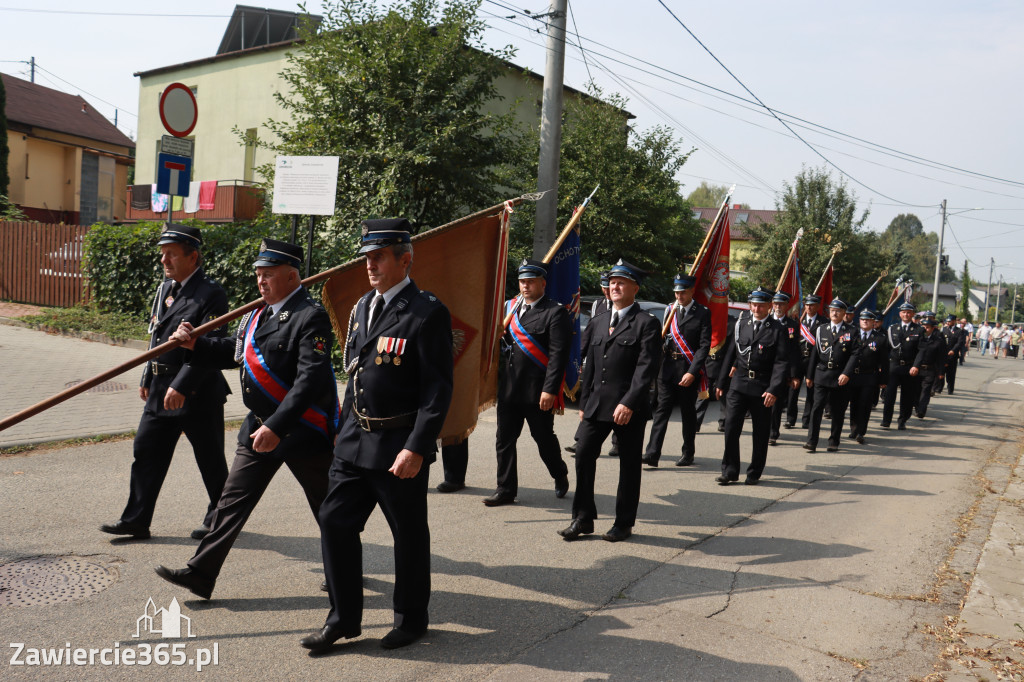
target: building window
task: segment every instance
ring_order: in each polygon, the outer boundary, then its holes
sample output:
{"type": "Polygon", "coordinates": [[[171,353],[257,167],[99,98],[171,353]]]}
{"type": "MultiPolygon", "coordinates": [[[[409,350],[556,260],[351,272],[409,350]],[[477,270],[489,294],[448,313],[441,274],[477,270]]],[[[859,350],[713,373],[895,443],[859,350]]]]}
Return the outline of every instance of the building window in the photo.
{"type": "Polygon", "coordinates": [[[702,215],[702,211],[698,209],[693,209],[693,215],[694,219],[699,220],[701,219],[702,215]]]}
{"type": "Polygon", "coordinates": [[[744,224],[748,222],[749,217],[749,213],[737,213],[735,219],[735,224],[744,224]]]}

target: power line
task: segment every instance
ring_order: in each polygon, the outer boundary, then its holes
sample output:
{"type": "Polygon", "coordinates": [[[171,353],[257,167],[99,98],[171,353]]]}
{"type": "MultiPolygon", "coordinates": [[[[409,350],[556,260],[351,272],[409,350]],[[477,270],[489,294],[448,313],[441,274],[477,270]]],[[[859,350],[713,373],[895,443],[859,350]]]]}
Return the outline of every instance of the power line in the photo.
{"type": "Polygon", "coordinates": [[[135,118],[138,118],[136,114],[124,108],[103,99],[93,94],[66,80],[41,66],[36,61],[36,69],[50,75],[59,80],[67,85],[72,87],[89,96],[96,100],[101,102],[135,118]]]}
{"type": "Polygon", "coordinates": [[[570,17],[572,21],[574,33],[576,36],[580,51],[583,57],[584,64],[587,71],[589,81],[593,83],[593,78],[587,61],[586,54],[582,47],[582,40],[580,37],[571,3],[567,2],[570,17]]]}

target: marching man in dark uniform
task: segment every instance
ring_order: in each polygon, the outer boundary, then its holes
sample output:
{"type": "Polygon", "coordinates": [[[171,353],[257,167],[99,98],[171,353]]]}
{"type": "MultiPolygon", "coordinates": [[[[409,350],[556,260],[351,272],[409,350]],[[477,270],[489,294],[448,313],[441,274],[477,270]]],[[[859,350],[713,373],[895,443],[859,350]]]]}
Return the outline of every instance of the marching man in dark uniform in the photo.
{"type": "Polygon", "coordinates": [[[239,366],[244,403],[250,410],[238,433],[234,462],[212,519],[211,528],[185,569],[156,568],[157,575],[208,600],[232,545],[282,463],[288,467],[301,486],[315,519],[327,491],[327,472],[331,462],[331,447],[338,421],[337,387],[330,359],[333,336],[328,315],[301,284],[299,269],[303,261],[302,247],[265,238],[254,263],[259,290],[266,304],[243,317],[233,338],[192,337],[193,326],[185,321],[172,336],[191,352],[192,364],[225,368],[239,366]]]}
{"type": "Polygon", "coordinates": [[[602,537],[610,543],[625,540],[631,536],[638,508],[642,470],[641,455],[645,425],[652,415],[649,397],[650,385],[657,372],[661,340],[660,327],[656,318],[641,309],[634,301],[646,272],[620,259],[610,272],[611,311],[602,313],[590,321],[582,337],[582,350],[586,360],[582,382],[580,404],[580,425],[577,432],[576,483],[571,524],[558,533],[566,540],[574,540],[582,534],[593,533],[597,511],[594,495],[596,462],[601,446],[611,431],[619,436],[619,475],[614,524],[602,537]]]}
{"type": "Polygon", "coordinates": [[[947,315],[945,326],[941,329],[941,334],[945,343],[946,353],[944,375],[944,382],[941,378],[936,384],[935,393],[941,393],[945,382],[948,394],[952,395],[954,391],[957,370],[965,351],[967,334],[963,328],[957,326],[957,319],[955,315],[947,315]]]}
{"type": "Polygon", "coordinates": [[[681,412],[683,444],[681,456],[675,466],[688,466],[694,463],[696,427],[696,403],[699,395],[707,396],[709,387],[704,368],[704,363],[711,346],[711,321],[709,309],[693,300],[696,279],[689,275],[677,274],[674,281],[675,302],[666,308],[665,319],[672,318],[662,346],[663,358],[657,381],[658,402],[655,410],[650,437],[642,462],[652,467],[657,467],[672,411],[677,404],[681,412]]]}
{"type": "Polygon", "coordinates": [[[496,446],[497,464],[497,488],[494,494],[482,500],[487,507],[514,503],[518,492],[517,451],[516,443],[526,421],[541,458],[553,480],[556,497],[564,498],[569,486],[567,467],[561,456],[557,438],[554,432],[554,409],[563,407],[562,387],[568,362],[572,331],[568,312],[565,307],[545,295],[547,268],[543,262],[524,259],[518,269],[520,296],[505,302],[505,312],[513,314],[503,340],[506,362],[498,393],[496,446]]]}
{"type": "Polygon", "coordinates": [[[922,315],[922,324],[924,331],[920,339],[918,356],[920,360],[919,368],[920,394],[916,407],[916,416],[920,419],[924,419],[935,387],[941,383],[944,377],[947,360],[951,359],[955,361],[956,357],[950,358],[947,354],[947,344],[941,333],[937,331],[937,322],[932,314],[922,315]]]}
{"type": "MultiPolygon", "coordinates": [[[[145,408],[134,440],[129,499],[118,521],[99,526],[101,531],[117,535],[128,535],[141,539],[150,537],[150,526],[159,494],[179,438],[183,432],[193,447],[196,461],[210,500],[203,522],[190,536],[199,540],[208,532],[216,504],[228,474],[224,453],[224,425],[223,406],[230,389],[219,370],[186,365],[184,349],[174,348],[146,365],[139,389],[140,398],[145,401],[145,408]]],[[[150,349],[166,342],[182,320],[198,326],[227,313],[227,297],[223,289],[203,273],[199,249],[202,242],[200,229],[170,222],[158,240],[166,280],[158,288],[152,307],[149,331],[151,335],[150,349]]],[[[213,331],[211,336],[224,336],[226,328],[213,331]]]]}
{"type": "Polygon", "coordinates": [[[340,639],[360,636],[363,607],[363,585],[361,532],[374,508],[379,505],[393,533],[395,558],[394,627],[381,641],[382,648],[393,649],[410,645],[426,634],[431,586],[427,491],[430,464],[436,459],[436,445],[451,402],[453,387],[453,353],[450,311],[434,295],[419,289],[409,276],[413,258],[409,221],[402,219],[363,220],[361,253],[365,254],[369,283],[374,288],[360,299],[352,311],[345,347],[346,370],[350,377],[342,410],[342,424],[335,445],[328,495],[321,508],[322,548],[331,609],[321,630],[300,640],[301,646],[314,651],[324,650],[340,639]]]}
{"type": "Polygon", "coordinates": [[[856,330],[844,321],[848,305],[837,297],[829,305],[830,324],[819,325],[815,333],[815,344],[808,367],[806,382],[808,389],[814,391],[814,400],[807,440],[803,447],[810,452],[815,452],[819,437],[821,423],[826,407],[831,408],[831,428],[827,449],[831,452],[837,451],[845,419],[845,414],[850,398],[848,383],[859,360],[860,348],[855,336],[856,330]]]}
{"type": "Polygon", "coordinates": [[[722,487],[738,480],[740,464],[739,442],[747,411],[750,415],[752,428],[752,453],[745,480],[747,485],[756,485],[760,480],[766,463],[772,408],[790,375],[786,333],[782,325],[769,314],[773,293],[759,287],[748,295],[750,315],[743,313],[735,325],[733,343],[728,347],[716,391],[725,396],[725,430],[722,474],[715,479],[722,487]]]}
{"type": "MultiPolygon", "coordinates": [[[[827,322],[827,318],[819,314],[822,297],[812,294],[805,297],[805,312],[800,321],[799,331],[801,336],[799,344],[802,362],[798,368],[800,384],[805,379],[813,348],[814,335],[818,327],[827,322]]],[[[798,411],[798,399],[800,391],[800,386],[790,392],[787,413],[787,420],[785,428],[795,428],[798,411]]],[[[810,415],[813,409],[814,394],[812,389],[807,389],[802,420],[802,428],[807,429],[810,423],[810,415]]]]}
{"type": "Polygon", "coordinates": [[[889,366],[889,348],[884,334],[875,329],[876,314],[872,310],[865,309],[860,312],[860,330],[857,334],[857,341],[860,347],[860,354],[849,383],[850,397],[850,438],[855,439],[857,443],[863,444],[872,409],[878,398],[878,389],[884,389],[888,382],[889,366]]]}
{"type": "MultiPolygon", "coordinates": [[[[602,294],[602,298],[595,300],[592,304],[590,314],[591,321],[598,315],[603,312],[610,311],[612,306],[609,296],[609,271],[606,270],[599,273],[599,281],[602,294]]],[[[614,457],[618,454],[617,436],[613,432],[612,439],[612,448],[608,455],[614,457]]],[[[573,444],[565,446],[565,450],[569,452],[575,453],[576,449],[576,440],[573,444]]]]}
{"type": "Polygon", "coordinates": [[[705,364],[705,371],[710,387],[708,398],[699,398],[696,410],[696,429],[699,433],[711,402],[718,402],[720,406],[717,427],[718,432],[724,432],[724,408],[716,394],[717,382],[721,372],[721,368],[728,348],[733,342],[733,336],[736,318],[733,314],[730,310],[727,321],[727,331],[725,340],[716,350],[713,346],[709,351],[705,364]]]}
{"type": "Polygon", "coordinates": [[[804,360],[801,347],[800,323],[785,314],[789,307],[790,296],[784,292],[775,292],[772,301],[772,315],[785,329],[785,334],[787,341],[787,357],[790,367],[789,379],[772,407],[771,416],[771,427],[768,441],[770,446],[775,446],[779,437],[783,412],[788,408],[791,391],[799,392],[800,383],[804,376],[804,360]]]}
{"type": "Polygon", "coordinates": [[[885,429],[890,428],[894,410],[897,391],[900,391],[900,408],[898,418],[898,430],[906,430],[906,424],[917,402],[920,392],[919,368],[921,364],[921,358],[919,346],[923,331],[921,326],[913,321],[915,306],[908,301],[899,305],[900,323],[891,325],[885,332],[890,351],[890,363],[889,382],[884,396],[883,411],[880,426],[885,429]]]}

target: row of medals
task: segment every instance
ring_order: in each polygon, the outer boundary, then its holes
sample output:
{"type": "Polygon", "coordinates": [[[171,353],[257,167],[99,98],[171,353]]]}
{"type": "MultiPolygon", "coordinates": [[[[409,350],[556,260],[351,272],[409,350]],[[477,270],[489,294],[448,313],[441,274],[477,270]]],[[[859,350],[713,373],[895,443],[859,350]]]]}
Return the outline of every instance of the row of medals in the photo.
{"type": "Polygon", "coordinates": [[[391,363],[393,362],[395,366],[401,366],[401,356],[396,355],[392,358],[390,353],[385,352],[386,340],[384,337],[379,337],[377,345],[377,349],[378,355],[373,362],[378,365],[391,363]]]}

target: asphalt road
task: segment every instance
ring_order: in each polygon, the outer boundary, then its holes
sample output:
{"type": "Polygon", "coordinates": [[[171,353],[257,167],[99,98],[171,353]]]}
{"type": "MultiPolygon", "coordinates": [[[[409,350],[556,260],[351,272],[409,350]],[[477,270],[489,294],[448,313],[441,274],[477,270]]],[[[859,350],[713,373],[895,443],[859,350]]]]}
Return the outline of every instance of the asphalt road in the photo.
{"type": "MultiPolygon", "coordinates": [[[[33,648],[97,648],[184,643],[188,659],[216,645],[219,660],[201,673],[218,679],[545,680],[904,680],[942,673],[941,679],[996,679],[985,667],[970,672],[950,657],[947,617],[988,647],[1013,648],[1014,622],[1024,622],[1024,592],[1013,550],[1024,534],[1021,487],[1015,473],[1019,455],[1024,363],[971,358],[959,375],[957,395],[934,398],[927,420],[913,420],[910,431],[879,431],[875,414],[864,446],[845,441],[839,453],[803,452],[804,432],[784,430],[759,486],[715,485],[723,442],[711,417],[698,438],[697,467],[673,467],[681,442],[677,422],[671,427],[660,469],[645,471],[638,523],[629,542],[612,544],[598,538],[611,523],[618,461],[604,456],[598,461],[598,534],[569,544],[555,534],[568,523],[572,494],[559,501],[528,434],[520,440],[520,495],[517,505],[490,509],[480,503],[494,485],[494,412],[485,412],[470,442],[469,489],[449,496],[430,491],[433,587],[430,634],[408,649],[387,652],[378,643],[391,625],[392,556],[390,532],[377,511],[364,532],[366,609],[362,636],[315,658],[299,647],[297,639],[321,627],[327,612],[317,527],[296,482],[282,468],[236,544],[209,603],[163,581],[152,572],[155,565],[183,566],[198,544],[187,537],[205,509],[201,483],[187,444],[180,443],[147,541],[114,540],[96,530],[99,523],[116,519],[127,495],[131,442],[122,441],[0,457],[0,589],[5,568],[22,567],[18,590],[54,595],[75,588],[95,593],[64,603],[15,606],[0,604],[0,640],[33,648]],[[150,597],[159,609],[178,599],[195,638],[132,637],[150,597]],[[51,576],[25,559],[78,556],[86,568],[51,576]]],[[[16,648],[7,648],[3,678],[80,679],[194,678],[194,666],[11,665],[16,648]]],[[[560,440],[571,443],[576,414],[555,419],[560,440]]],[[[439,463],[431,471],[432,484],[442,477],[439,463]]],[[[744,439],[744,467],[749,458],[749,436],[744,439]]]]}

